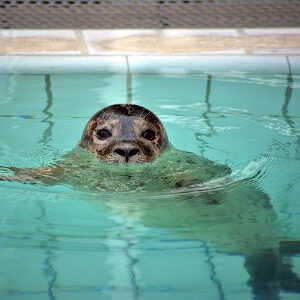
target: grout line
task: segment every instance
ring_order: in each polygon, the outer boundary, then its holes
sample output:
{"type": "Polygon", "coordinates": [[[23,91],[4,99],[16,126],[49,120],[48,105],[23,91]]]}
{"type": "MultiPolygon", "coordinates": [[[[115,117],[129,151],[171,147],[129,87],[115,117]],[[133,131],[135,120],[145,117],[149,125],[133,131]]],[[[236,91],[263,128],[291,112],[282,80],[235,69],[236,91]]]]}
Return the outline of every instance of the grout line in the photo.
{"type": "Polygon", "coordinates": [[[82,55],[83,54],[85,55],[88,54],[92,54],[89,51],[88,47],[87,46],[83,35],[82,30],[74,30],[75,35],[76,39],[76,42],[78,42],[80,51],[82,55]]]}
{"type": "Polygon", "coordinates": [[[125,56],[126,60],[127,70],[126,85],[127,95],[127,102],[128,104],[132,103],[133,94],[132,91],[132,75],[130,71],[129,61],[128,56],[125,56]]]}
{"type": "Polygon", "coordinates": [[[127,74],[128,74],[132,73],[130,71],[129,60],[127,55],[125,56],[127,68],[127,74]]]}
{"type": "Polygon", "coordinates": [[[87,54],[85,55],[90,56],[97,55],[97,54],[94,50],[93,44],[92,46],[93,41],[90,41],[84,32],[86,30],[80,30],[81,32],[81,36],[83,41],[86,48],[87,54]]]}
{"type": "Polygon", "coordinates": [[[289,73],[290,74],[292,74],[292,71],[290,61],[288,56],[286,55],[285,57],[287,62],[289,73]]]}
{"type": "Polygon", "coordinates": [[[243,28],[240,28],[236,29],[237,34],[237,38],[239,38],[239,39],[245,35],[244,33],[244,29],[243,28]]]}

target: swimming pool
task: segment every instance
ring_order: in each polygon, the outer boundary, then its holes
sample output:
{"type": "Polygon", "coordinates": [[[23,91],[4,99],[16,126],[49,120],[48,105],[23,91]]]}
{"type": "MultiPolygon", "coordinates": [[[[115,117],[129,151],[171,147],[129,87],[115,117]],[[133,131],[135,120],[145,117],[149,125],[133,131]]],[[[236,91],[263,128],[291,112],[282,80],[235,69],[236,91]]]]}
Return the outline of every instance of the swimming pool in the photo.
{"type": "Polygon", "coordinates": [[[144,193],[138,194],[80,191],[69,186],[42,186],[0,181],[0,235],[0,299],[252,299],[255,295],[265,299],[299,299],[300,258],[299,254],[300,228],[299,224],[300,134],[300,80],[298,69],[293,67],[296,59],[265,57],[254,58],[210,57],[155,58],[151,57],[123,58],[86,58],[85,65],[76,58],[37,58],[38,66],[33,68],[32,57],[7,57],[0,62],[0,166],[35,167],[55,161],[75,146],[89,117],[102,107],[115,103],[135,103],[146,107],[158,115],[163,122],[171,142],[177,149],[189,151],[231,167],[235,179],[253,179],[270,198],[271,208],[265,211],[245,208],[240,214],[222,205],[206,207],[195,218],[191,213],[200,208],[182,194],[144,193]],[[280,246],[262,254],[254,250],[274,238],[280,246]],[[239,252],[241,244],[249,245],[249,254],[239,252]],[[267,229],[256,220],[262,219],[271,226],[267,229]],[[253,226],[258,228],[262,235],[253,236],[253,226]],[[274,260],[273,251],[279,252],[280,262],[274,260]],[[188,224],[189,212],[194,221],[188,224]],[[261,286],[269,286],[269,290],[261,290],[261,286]]]}

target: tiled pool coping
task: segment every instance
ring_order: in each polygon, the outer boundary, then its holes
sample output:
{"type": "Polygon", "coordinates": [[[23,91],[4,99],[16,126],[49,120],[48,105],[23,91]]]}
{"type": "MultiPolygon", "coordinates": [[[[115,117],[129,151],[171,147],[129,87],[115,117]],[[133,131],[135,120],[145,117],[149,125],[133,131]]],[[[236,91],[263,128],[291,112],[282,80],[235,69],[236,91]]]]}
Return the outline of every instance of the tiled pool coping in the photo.
{"type": "Polygon", "coordinates": [[[215,55],[153,56],[148,56],[136,55],[128,56],[122,55],[106,56],[28,56],[4,55],[0,57],[0,74],[26,74],[30,75],[47,74],[65,74],[108,75],[117,74],[124,75],[128,74],[137,75],[190,75],[220,73],[231,73],[260,74],[264,75],[273,74],[300,74],[300,56],[256,56],[215,55]]]}
{"type": "Polygon", "coordinates": [[[232,28],[224,29],[220,28],[210,29],[126,29],[71,30],[61,29],[60,30],[18,29],[0,30],[0,55],[191,55],[229,55],[300,55],[300,28],[297,27],[293,28],[232,28]]]}

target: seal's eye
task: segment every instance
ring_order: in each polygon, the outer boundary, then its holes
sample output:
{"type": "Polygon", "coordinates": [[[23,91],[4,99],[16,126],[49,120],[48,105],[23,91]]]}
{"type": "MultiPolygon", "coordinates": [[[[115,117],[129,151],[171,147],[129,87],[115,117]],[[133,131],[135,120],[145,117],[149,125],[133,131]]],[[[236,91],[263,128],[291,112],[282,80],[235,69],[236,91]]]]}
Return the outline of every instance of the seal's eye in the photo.
{"type": "Polygon", "coordinates": [[[97,138],[101,140],[104,140],[110,137],[111,135],[111,133],[106,129],[101,129],[99,130],[98,130],[96,134],[97,134],[97,138]]]}
{"type": "Polygon", "coordinates": [[[149,129],[146,130],[142,132],[142,137],[146,139],[151,141],[155,139],[155,132],[153,130],[149,129]]]}

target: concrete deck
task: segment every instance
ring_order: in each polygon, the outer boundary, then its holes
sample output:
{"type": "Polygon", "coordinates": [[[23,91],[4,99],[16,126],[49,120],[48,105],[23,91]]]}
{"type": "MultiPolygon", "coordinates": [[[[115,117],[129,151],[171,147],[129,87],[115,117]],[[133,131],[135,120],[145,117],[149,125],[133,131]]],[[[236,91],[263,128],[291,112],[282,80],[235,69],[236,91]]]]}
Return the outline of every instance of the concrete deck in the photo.
{"type": "Polygon", "coordinates": [[[300,28],[271,28],[269,29],[176,29],[154,30],[150,29],[140,30],[136,30],[132,29],[128,30],[0,30],[0,55],[192,55],[224,54],[233,55],[300,55],[300,28]]]}

